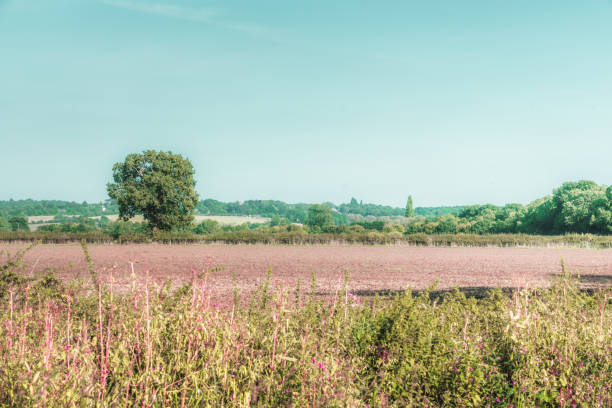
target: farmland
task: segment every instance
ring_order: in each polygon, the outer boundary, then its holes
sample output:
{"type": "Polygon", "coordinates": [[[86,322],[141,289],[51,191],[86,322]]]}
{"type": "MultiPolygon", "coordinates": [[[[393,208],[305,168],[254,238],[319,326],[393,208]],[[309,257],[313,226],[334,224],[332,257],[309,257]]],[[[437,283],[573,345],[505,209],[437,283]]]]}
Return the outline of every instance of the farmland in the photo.
{"type": "MultiPolygon", "coordinates": [[[[205,220],[212,220],[216,221],[221,225],[240,225],[244,223],[258,224],[262,224],[270,221],[270,218],[255,216],[233,216],[211,215],[194,215],[194,221],[199,224],[205,220]]],[[[35,231],[40,227],[44,225],[50,225],[54,224],[55,215],[44,215],[40,216],[27,216],[30,230],[35,231]]],[[[111,214],[106,217],[111,221],[117,221],[120,217],[116,214],[111,214]]],[[[133,222],[143,222],[143,216],[137,216],[132,219],[133,222]]],[[[93,216],[88,218],[99,220],[102,216],[93,216]]]]}
{"type": "MultiPolygon", "coordinates": [[[[584,286],[612,285],[612,249],[537,248],[466,248],[395,246],[326,245],[314,246],[248,245],[178,245],[144,244],[112,245],[89,245],[89,252],[103,280],[108,277],[111,270],[118,288],[129,286],[130,262],[134,263],[135,273],[143,279],[148,271],[150,279],[159,283],[170,281],[174,289],[192,280],[193,271],[201,272],[207,266],[222,269],[210,276],[213,292],[222,300],[237,286],[245,293],[250,293],[264,280],[267,270],[271,270],[272,283],[293,288],[299,278],[303,284],[309,282],[313,272],[321,292],[333,293],[341,284],[347,271],[350,275],[350,289],[356,293],[369,294],[408,289],[422,290],[437,281],[437,289],[493,287],[546,287],[551,277],[560,273],[562,259],[569,271],[581,272],[584,286]]],[[[79,244],[38,245],[25,255],[24,261],[28,265],[27,272],[32,275],[40,274],[47,268],[53,268],[63,281],[86,275],[86,262],[79,244]]],[[[26,246],[23,244],[3,244],[0,249],[13,253],[26,246]]]]}
{"type": "Polygon", "coordinates": [[[612,314],[610,289],[580,292],[579,287],[610,286],[612,275],[612,250],[533,248],[455,248],[392,246],[167,245],[36,245],[19,258],[14,257],[25,245],[1,245],[0,322],[0,406],[181,406],[270,407],[283,406],[350,407],[426,406],[431,407],[609,407],[612,402],[612,314]],[[437,280],[440,290],[455,287],[519,287],[509,295],[495,290],[480,298],[452,292],[441,297],[404,293],[388,297],[371,297],[377,293],[424,288],[437,280]],[[575,268],[583,273],[581,283],[566,273],[575,268]]]}

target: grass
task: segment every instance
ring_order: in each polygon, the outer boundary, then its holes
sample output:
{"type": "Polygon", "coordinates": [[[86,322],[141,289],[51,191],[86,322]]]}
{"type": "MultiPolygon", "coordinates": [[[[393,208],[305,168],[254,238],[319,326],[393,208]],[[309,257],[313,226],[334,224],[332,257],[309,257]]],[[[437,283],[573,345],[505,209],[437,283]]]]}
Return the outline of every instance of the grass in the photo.
{"type": "Polygon", "coordinates": [[[194,272],[192,283],[174,292],[134,273],[129,292],[119,296],[110,276],[99,276],[90,262],[91,280],[62,284],[50,273],[37,280],[25,279],[21,253],[10,257],[0,269],[0,406],[9,407],[135,407],[175,406],[180,407],[273,407],[282,406],[327,407],[612,407],[612,290],[602,290],[590,295],[578,291],[576,278],[566,274],[554,281],[549,289],[519,290],[508,296],[495,289],[484,299],[468,298],[458,291],[434,298],[428,291],[415,296],[409,291],[390,298],[360,298],[350,293],[350,279],[330,298],[317,297],[314,276],[309,289],[270,286],[269,278],[252,297],[243,297],[237,287],[233,301],[221,308],[209,296],[216,269],[194,272]],[[110,280],[108,286],[98,283],[101,277],[110,280]]]}

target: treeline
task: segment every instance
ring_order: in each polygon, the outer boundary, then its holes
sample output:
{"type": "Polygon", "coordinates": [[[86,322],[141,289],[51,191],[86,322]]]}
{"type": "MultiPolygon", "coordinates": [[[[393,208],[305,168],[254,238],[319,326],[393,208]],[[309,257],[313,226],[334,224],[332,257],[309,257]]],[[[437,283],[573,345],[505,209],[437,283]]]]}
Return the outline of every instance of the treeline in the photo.
{"type": "MultiPolygon", "coordinates": [[[[241,202],[223,202],[212,199],[204,199],[196,207],[196,213],[203,215],[225,216],[229,215],[238,216],[257,215],[270,218],[279,217],[293,223],[305,223],[308,215],[308,210],[311,204],[305,203],[290,204],[277,200],[249,200],[241,202]]],[[[71,215],[79,215],[87,217],[99,216],[119,213],[118,206],[110,200],[100,203],[74,202],[55,200],[12,200],[0,201],[0,216],[7,218],[14,216],[71,215]]],[[[396,217],[405,215],[405,208],[394,207],[361,202],[352,197],[350,202],[337,205],[330,202],[324,203],[337,213],[336,222],[340,224],[350,222],[345,216],[349,214],[360,215],[364,217],[396,217]]],[[[453,207],[415,207],[415,215],[430,218],[446,214],[458,214],[464,206],[455,206],[453,207]]]]}
{"type": "Polygon", "coordinates": [[[79,215],[88,217],[95,216],[100,216],[104,214],[113,214],[118,213],[118,206],[109,200],[101,203],[91,203],[83,202],[81,203],[57,200],[34,200],[30,199],[24,200],[15,200],[11,199],[6,201],[0,201],[0,215],[6,218],[14,216],[33,216],[56,215],[62,214],[71,215],[79,215]]]}
{"type": "Polygon", "coordinates": [[[404,224],[406,233],[456,233],[497,234],[502,233],[553,234],[578,233],[612,234],[612,187],[601,186],[591,181],[584,180],[576,182],[568,182],[553,191],[553,195],[541,198],[525,206],[518,204],[508,204],[502,207],[488,204],[464,207],[457,215],[443,215],[432,220],[416,217],[404,224]]]}
{"type": "MultiPolygon", "coordinates": [[[[257,215],[270,218],[279,217],[293,223],[306,223],[308,218],[308,211],[312,204],[303,203],[291,204],[275,200],[249,200],[242,202],[223,202],[212,199],[206,199],[199,202],[196,209],[199,214],[206,215],[231,215],[238,216],[257,215]]],[[[351,215],[359,215],[365,217],[403,217],[407,209],[361,202],[353,197],[350,202],[337,205],[330,202],[322,203],[332,210],[336,224],[345,224],[349,222],[346,216],[351,215]]],[[[447,206],[445,207],[416,207],[414,211],[416,216],[424,217],[428,219],[447,214],[458,214],[465,206],[447,206]]]]}
{"type": "MultiPolygon", "coordinates": [[[[97,217],[93,218],[80,215],[78,216],[68,216],[61,214],[56,216],[51,220],[37,223],[46,223],[36,229],[40,231],[70,233],[79,233],[105,230],[109,225],[114,224],[105,216],[97,217]],[[49,222],[51,224],[45,224],[49,222]]],[[[0,232],[15,231],[30,231],[30,225],[26,216],[10,216],[7,218],[0,216],[0,232]]]]}
{"type": "MultiPolygon", "coordinates": [[[[612,233],[612,186],[599,185],[592,181],[585,180],[576,182],[568,182],[553,190],[553,194],[534,201],[528,205],[512,204],[497,206],[491,204],[455,207],[416,208],[414,217],[404,218],[405,209],[358,202],[354,197],[349,203],[336,206],[332,203],[316,204],[288,204],[281,201],[267,200],[251,200],[243,202],[226,203],[211,199],[202,200],[196,208],[198,213],[208,215],[258,215],[272,218],[270,223],[236,226],[222,226],[214,221],[208,220],[188,228],[187,232],[203,235],[215,233],[257,229],[262,233],[269,233],[271,228],[283,228],[290,232],[292,228],[299,228],[294,223],[303,224],[303,230],[307,233],[343,234],[349,232],[374,231],[404,235],[409,234],[514,234],[519,233],[553,235],[570,233],[607,235],[612,233]]],[[[64,205],[68,202],[53,201],[13,200],[0,202],[0,231],[28,230],[24,216],[46,211],[61,211],[54,221],[60,224],[40,227],[48,232],[86,232],[99,230],[117,237],[127,229],[130,234],[135,229],[145,233],[149,227],[145,224],[136,227],[126,223],[111,223],[104,215],[98,220],[87,219],[103,208],[108,212],[117,212],[112,203],[64,205]],[[81,208],[80,218],[66,217],[66,212],[81,208]]]]}
{"type": "Polygon", "coordinates": [[[201,244],[216,243],[235,244],[326,245],[356,244],[363,245],[397,245],[451,247],[562,247],[585,248],[612,248],[612,236],[607,236],[588,234],[570,234],[549,236],[525,234],[424,234],[420,233],[412,234],[384,233],[376,231],[352,231],[333,233],[309,233],[302,229],[284,229],[268,231],[260,229],[236,229],[205,234],[198,234],[188,231],[161,232],[154,236],[136,227],[104,232],[100,229],[87,232],[29,231],[0,232],[0,242],[40,242],[46,244],[58,244],[85,241],[89,243],[105,244],[146,243],[157,242],[167,244],[201,244]]]}

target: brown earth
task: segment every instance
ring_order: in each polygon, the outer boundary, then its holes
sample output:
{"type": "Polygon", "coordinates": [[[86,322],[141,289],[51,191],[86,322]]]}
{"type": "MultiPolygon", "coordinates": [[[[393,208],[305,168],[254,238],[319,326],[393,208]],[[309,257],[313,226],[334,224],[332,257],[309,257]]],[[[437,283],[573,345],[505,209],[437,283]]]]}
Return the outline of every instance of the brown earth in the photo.
{"type": "MultiPolygon", "coordinates": [[[[546,287],[553,275],[561,273],[561,259],[565,262],[567,270],[581,273],[583,285],[587,287],[612,286],[612,250],[533,248],[458,248],[391,246],[276,246],[254,245],[186,245],[133,244],[129,245],[89,245],[89,251],[101,276],[108,279],[112,270],[114,280],[122,290],[128,289],[130,281],[130,262],[134,262],[134,267],[139,279],[145,279],[148,270],[149,279],[160,284],[169,280],[174,288],[190,281],[194,271],[200,272],[207,267],[224,267],[210,274],[209,282],[214,294],[220,299],[231,297],[234,284],[232,275],[243,293],[248,293],[264,282],[267,269],[272,269],[272,284],[294,287],[300,277],[304,290],[310,286],[313,271],[320,291],[330,293],[341,287],[346,270],[350,273],[349,287],[352,292],[365,295],[381,292],[402,290],[408,288],[423,289],[438,280],[437,289],[497,287],[546,287]]],[[[24,256],[26,274],[34,275],[51,266],[63,280],[88,276],[83,252],[79,244],[38,245],[24,256]]],[[[7,251],[12,254],[27,245],[0,244],[0,264],[7,258],[7,251]]]]}

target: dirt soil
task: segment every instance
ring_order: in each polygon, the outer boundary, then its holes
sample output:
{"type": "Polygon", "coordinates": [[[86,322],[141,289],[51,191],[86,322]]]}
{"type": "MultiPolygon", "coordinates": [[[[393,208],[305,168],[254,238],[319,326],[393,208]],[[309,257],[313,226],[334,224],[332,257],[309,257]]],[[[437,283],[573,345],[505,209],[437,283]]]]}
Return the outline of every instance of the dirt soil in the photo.
{"type": "MultiPolygon", "coordinates": [[[[148,274],[149,280],[161,284],[170,280],[174,288],[190,281],[195,271],[200,272],[208,267],[224,267],[212,273],[209,280],[214,296],[220,299],[230,298],[234,287],[233,274],[243,294],[251,292],[264,281],[268,268],[272,269],[272,284],[294,287],[299,277],[305,290],[310,286],[311,272],[315,274],[319,290],[324,293],[333,293],[342,286],[346,270],[350,273],[349,289],[360,296],[412,288],[423,289],[438,280],[437,289],[497,287],[546,287],[553,276],[561,272],[561,259],[565,263],[567,270],[581,273],[583,287],[612,286],[612,250],[532,248],[456,248],[393,246],[312,246],[212,245],[111,244],[89,246],[89,251],[101,276],[108,280],[111,272],[119,290],[127,290],[130,283],[130,262],[133,262],[137,277],[144,280],[148,274]]],[[[67,280],[77,277],[88,278],[85,259],[80,245],[75,244],[59,245],[38,245],[24,256],[26,274],[35,275],[50,267],[55,269],[60,279],[67,280]]],[[[26,244],[0,244],[0,263],[6,260],[7,252],[14,254],[26,244]]]]}

